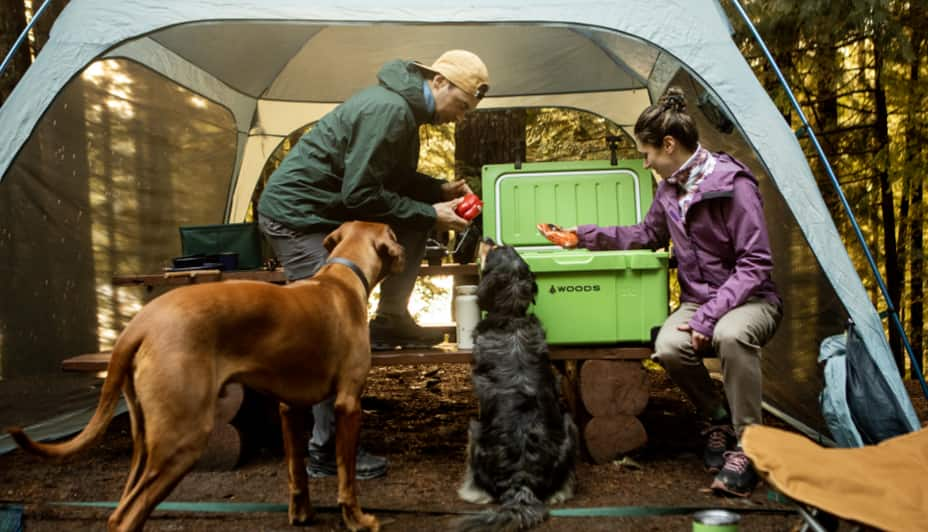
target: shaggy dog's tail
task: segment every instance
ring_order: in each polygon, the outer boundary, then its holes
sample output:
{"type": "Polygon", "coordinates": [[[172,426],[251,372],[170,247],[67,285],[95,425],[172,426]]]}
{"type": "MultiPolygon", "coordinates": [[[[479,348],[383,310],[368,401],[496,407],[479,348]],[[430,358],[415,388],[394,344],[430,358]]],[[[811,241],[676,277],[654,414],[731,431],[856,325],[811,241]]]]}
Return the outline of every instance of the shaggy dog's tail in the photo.
{"type": "Polygon", "coordinates": [[[533,491],[528,486],[513,486],[500,497],[501,504],[498,508],[467,516],[459,520],[455,529],[459,532],[482,532],[486,531],[503,532],[526,530],[542,523],[547,518],[547,511],[543,502],[537,498],[533,491]]]}

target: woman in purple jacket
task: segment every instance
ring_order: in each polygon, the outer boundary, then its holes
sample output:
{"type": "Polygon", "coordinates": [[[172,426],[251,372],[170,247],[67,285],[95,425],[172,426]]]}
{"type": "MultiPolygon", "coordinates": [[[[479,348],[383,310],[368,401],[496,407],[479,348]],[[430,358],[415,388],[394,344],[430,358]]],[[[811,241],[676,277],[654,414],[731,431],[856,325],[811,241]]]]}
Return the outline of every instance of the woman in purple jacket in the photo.
{"type": "Polygon", "coordinates": [[[672,242],[680,289],[681,306],[664,322],[655,343],[653,359],[661,364],[707,419],[705,465],[710,472],[717,473],[711,488],[739,496],[749,496],[757,482],[757,474],[738,444],[738,437],[747,425],[762,422],[762,392],[761,347],[773,336],[782,315],[782,305],[771,277],[773,264],[757,181],[748,168],[725,153],[711,153],[698,143],[698,131],[687,111],[682,89],[671,87],[657,103],[645,109],[636,122],[634,133],[637,147],[644,157],[644,165],[664,177],[658,186],[652,206],[641,224],[619,227],[577,226],[578,246],[592,250],[662,248],[672,242]],[[715,354],[720,357],[727,403],[717,393],[701,358],[715,354]]]}

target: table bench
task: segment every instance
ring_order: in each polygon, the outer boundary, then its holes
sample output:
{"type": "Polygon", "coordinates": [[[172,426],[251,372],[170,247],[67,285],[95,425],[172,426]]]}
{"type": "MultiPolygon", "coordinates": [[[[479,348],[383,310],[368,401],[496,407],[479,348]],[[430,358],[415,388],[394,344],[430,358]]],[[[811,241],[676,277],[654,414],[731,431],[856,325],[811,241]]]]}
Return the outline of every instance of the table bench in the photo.
{"type": "MultiPolygon", "coordinates": [[[[372,352],[372,366],[380,366],[454,363],[471,363],[473,354],[469,351],[458,350],[454,344],[440,344],[433,349],[402,349],[372,352]]],[[[646,346],[608,347],[564,347],[550,346],[550,357],[552,361],[619,360],[640,360],[648,357],[652,351],[646,346]]],[[[110,358],[110,351],[103,352],[84,354],[68,358],[62,361],[61,366],[64,371],[83,372],[106,372],[110,358]]]]}
{"type": "MultiPolygon", "coordinates": [[[[647,435],[637,416],[645,409],[649,395],[649,379],[640,362],[652,353],[649,345],[636,344],[615,346],[550,346],[550,358],[565,378],[561,379],[565,399],[581,431],[585,452],[594,463],[607,462],[646,443],[647,435]]],[[[113,286],[144,286],[148,292],[158,287],[173,287],[226,280],[255,280],[282,284],[286,282],[283,270],[236,271],[200,270],[151,274],[113,276],[113,286]]],[[[232,469],[239,461],[243,447],[240,435],[229,425],[243,403],[245,395],[239,386],[233,387],[221,398],[217,414],[217,425],[207,453],[210,469],[232,469]]],[[[459,350],[455,343],[443,343],[431,349],[412,349],[372,352],[372,366],[458,363],[471,363],[472,352],[459,350]]],[[[457,283],[476,284],[478,272],[475,264],[422,265],[419,275],[452,275],[457,283]]],[[[109,351],[75,356],[62,361],[62,370],[93,373],[106,371],[110,357],[109,351]]],[[[453,327],[444,327],[453,340],[453,327]]]]}

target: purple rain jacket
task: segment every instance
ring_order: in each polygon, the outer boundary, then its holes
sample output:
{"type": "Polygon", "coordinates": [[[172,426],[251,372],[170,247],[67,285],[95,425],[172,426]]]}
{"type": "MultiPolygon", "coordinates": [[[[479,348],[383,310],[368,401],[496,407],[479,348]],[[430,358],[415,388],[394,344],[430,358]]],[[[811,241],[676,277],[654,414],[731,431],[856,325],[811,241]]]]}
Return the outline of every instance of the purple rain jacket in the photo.
{"type": "Polygon", "coordinates": [[[757,181],[748,168],[725,153],[716,153],[718,160],[713,171],[704,177],[687,210],[685,220],[681,218],[678,197],[681,191],[677,184],[662,180],[658,186],[652,205],[642,222],[632,226],[602,227],[594,225],[578,225],[579,246],[590,250],[655,249],[666,247],[669,241],[673,241],[673,254],[676,259],[682,302],[693,302],[701,306],[689,322],[692,329],[711,338],[716,324],[723,315],[751,298],[759,298],[777,305],[782,304],[771,277],[773,262],[757,181]]]}

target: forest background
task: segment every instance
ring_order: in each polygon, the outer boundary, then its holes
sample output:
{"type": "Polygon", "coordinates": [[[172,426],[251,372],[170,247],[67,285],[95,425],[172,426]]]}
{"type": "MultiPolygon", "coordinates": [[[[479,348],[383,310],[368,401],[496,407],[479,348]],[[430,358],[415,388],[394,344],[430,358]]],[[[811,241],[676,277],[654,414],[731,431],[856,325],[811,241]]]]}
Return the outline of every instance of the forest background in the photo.
{"type": "MultiPolygon", "coordinates": [[[[795,93],[852,207],[921,366],[925,367],[925,258],[924,253],[925,171],[928,166],[928,60],[928,3],[923,0],[742,0],[742,4],[760,32],[795,93]]],[[[621,134],[619,128],[600,117],[565,109],[515,109],[475,112],[456,125],[423,128],[421,170],[434,176],[465,178],[478,189],[480,166],[497,162],[602,159],[610,157],[605,137],[621,134]]],[[[888,309],[838,195],[806,137],[799,135],[825,200],[872,300],[881,312],[888,309]]],[[[721,0],[735,31],[734,38],[760,81],[793,129],[799,132],[802,125],[772,69],[729,1],[721,0]]],[[[50,0],[48,5],[0,78],[0,105],[5,100],[48,39],[52,24],[69,0],[50,0]]],[[[39,6],[38,0],[0,0],[0,53],[4,58],[39,6]]],[[[887,327],[894,356],[904,378],[913,378],[915,370],[904,354],[901,339],[894,329],[887,327]]],[[[637,156],[629,139],[619,144],[620,157],[637,156]]],[[[286,139],[278,151],[277,162],[305,127],[286,139]]],[[[273,171],[273,159],[265,173],[273,171]]]]}

